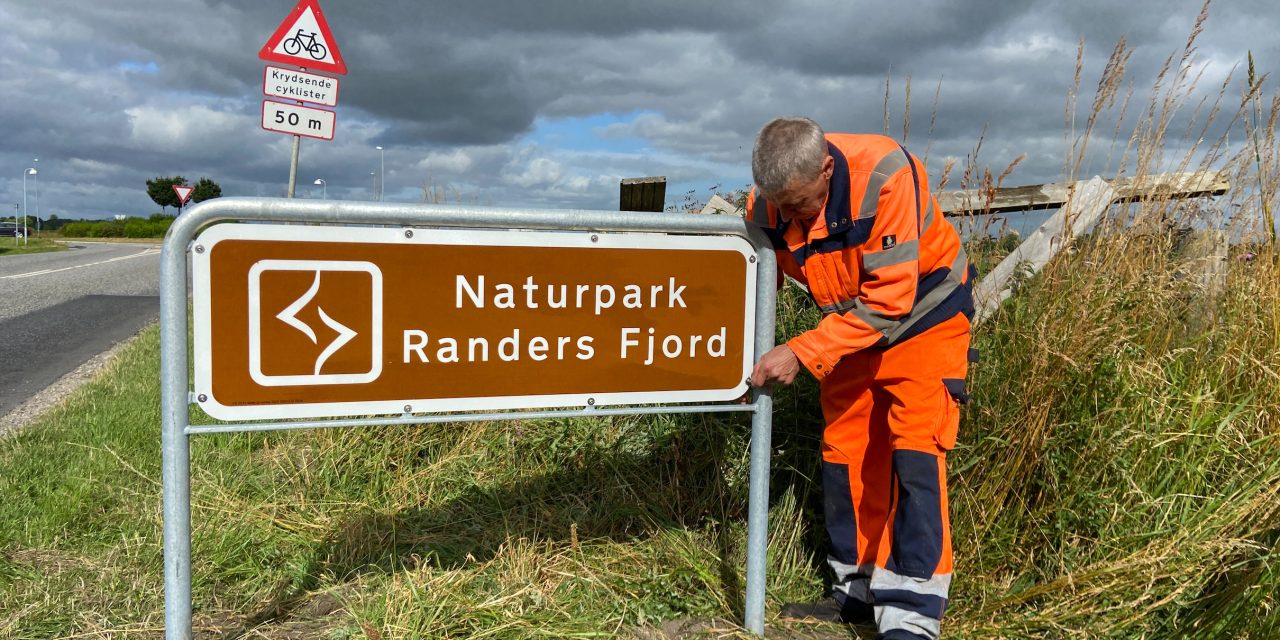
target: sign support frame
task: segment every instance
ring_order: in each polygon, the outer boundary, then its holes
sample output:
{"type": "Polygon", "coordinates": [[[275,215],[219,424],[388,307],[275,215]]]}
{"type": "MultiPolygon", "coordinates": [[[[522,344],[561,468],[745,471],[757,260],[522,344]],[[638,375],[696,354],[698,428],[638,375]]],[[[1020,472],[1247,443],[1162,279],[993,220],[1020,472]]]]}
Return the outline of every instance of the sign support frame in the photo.
{"type": "Polygon", "coordinates": [[[162,488],[166,640],[190,640],[192,633],[190,490],[190,436],[202,433],[256,431],[589,416],[690,413],[751,412],[752,418],[744,627],[763,638],[768,526],[768,489],[771,452],[772,398],[770,389],[754,389],[750,404],[669,405],[482,413],[412,415],[356,420],[316,420],[198,425],[190,425],[191,373],[188,351],[188,252],[195,250],[195,235],[212,222],[243,220],[290,223],[383,225],[597,232],[632,232],[739,236],[747,240],[757,252],[754,363],[774,346],[777,266],[773,248],[763,233],[738,217],[575,210],[507,209],[455,206],[296,200],[271,198],[219,198],[200,203],[172,224],[162,245],[160,291],[162,488]]]}

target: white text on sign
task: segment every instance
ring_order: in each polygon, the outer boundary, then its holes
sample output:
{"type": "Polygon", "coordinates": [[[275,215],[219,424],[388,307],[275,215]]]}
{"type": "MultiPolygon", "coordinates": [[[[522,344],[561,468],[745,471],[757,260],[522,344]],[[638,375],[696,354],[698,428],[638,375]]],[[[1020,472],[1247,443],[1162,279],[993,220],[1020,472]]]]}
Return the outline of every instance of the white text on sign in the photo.
{"type": "MultiPolygon", "coordinates": [[[[518,284],[500,282],[487,286],[485,275],[468,276],[456,274],[454,303],[455,309],[590,309],[595,317],[616,306],[625,309],[687,309],[683,296],[687,288],[672,275],[665,283],[645,287],[634,284],[543,284],[531,275],[518,284]]],[[[667,359],[707,357],[724,359],[727,328],[722,326],[715,334],[659,335],[654,327],[621,327],[619,358],[624,361],[643,356],[644,366],[653,365],[659,354],[667,359]]],[[[519,361],[523,352],[532,361],[565,360],[570,356],[585,361],[595,358],[594,335],[532,335],[515,328],[496,343],[496,357],[505,362],[519,361]]],[[[403,330],[402,363],[437,363],[490,362],[490,340],[482,337],[436,337],[422,329],[403,330]],[[433,356],[428,356],[427,349],[433,349],[433,356]]]]}
{"type": "Polygon", "coordinates": [[[264,99],[262,115],[262,128],[267,130],[328,140],[332,140],[334,136],[336,116],[332,111],[282,103],[264,99]]]}

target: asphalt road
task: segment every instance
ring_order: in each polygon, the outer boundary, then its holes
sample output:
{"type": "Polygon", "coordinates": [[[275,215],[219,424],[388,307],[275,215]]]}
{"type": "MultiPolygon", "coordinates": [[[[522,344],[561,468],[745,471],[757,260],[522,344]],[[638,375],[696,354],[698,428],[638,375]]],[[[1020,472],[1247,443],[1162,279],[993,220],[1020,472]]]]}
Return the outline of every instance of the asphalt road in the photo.
{"type": "Polygon", "coordinates": [[[98,353],[127,338],[159,315],[159,244],[113,244],[75,242],[68,251],[0,257],[0,417],[98,353]]]}

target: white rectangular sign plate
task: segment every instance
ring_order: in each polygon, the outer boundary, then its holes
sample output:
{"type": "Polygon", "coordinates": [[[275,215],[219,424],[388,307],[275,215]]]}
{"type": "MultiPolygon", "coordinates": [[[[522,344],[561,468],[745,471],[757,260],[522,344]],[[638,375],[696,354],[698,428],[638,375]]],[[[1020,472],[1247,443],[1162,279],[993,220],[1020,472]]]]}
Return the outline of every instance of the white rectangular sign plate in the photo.
{"type": "Polygon", "coordinates": [[[264,80],[263,89],[264,95],[291,100],[309,102],[333,107],[337,105],[340,82],[337,78],[269,65],[264,68],[264,80]]]}
{"type": "Polygon", "coordinates": [[[327,140],[332,140],[334,136],[336,117],[336,112],[267,100],[263,100],[261,127],[266,130],[327,140]]]}

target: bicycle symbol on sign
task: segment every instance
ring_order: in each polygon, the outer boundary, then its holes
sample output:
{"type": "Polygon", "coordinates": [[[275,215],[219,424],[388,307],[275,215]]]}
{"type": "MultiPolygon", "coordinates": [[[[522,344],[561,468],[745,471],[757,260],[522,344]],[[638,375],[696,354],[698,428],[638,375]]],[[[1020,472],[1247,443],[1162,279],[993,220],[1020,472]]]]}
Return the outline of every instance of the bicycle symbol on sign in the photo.
{"type": "Polygon", "coordinates": [[[317,33],[313,32],[308,33],[304,32],[302,28],[299,28],[294,36],[283,41],[283,48],[285,52],[290,55],[296,55],[304,49],[314,60],[323,60],[327,57],[328,53],[324,45],[317,41],[317,33]]]}

